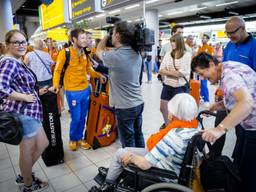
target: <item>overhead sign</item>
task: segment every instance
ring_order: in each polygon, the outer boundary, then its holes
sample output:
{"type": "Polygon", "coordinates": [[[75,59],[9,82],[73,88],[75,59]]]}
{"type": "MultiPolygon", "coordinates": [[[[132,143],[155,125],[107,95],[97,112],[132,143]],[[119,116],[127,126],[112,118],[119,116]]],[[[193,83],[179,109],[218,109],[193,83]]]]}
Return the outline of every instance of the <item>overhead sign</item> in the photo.
{"type": "Polygon", "coordinates": [[[101,12],[99,1],[91,0],[71,0],[71,17],[72,21],[74,19],[83,18],[91,16],[91,14],[101,12]]]}
{"type": "Polygon", "coordinates": [[[125,6],[123,5],[128,5],[134,2],[139,2],[142,0],[101,0],[101,7],[103,10],[106,9],[110,9],[125,6]]]}
{"type": "Polygon", "coordinates": [[[39,13],[42,29],[45,30],[58,26],[62,24],[67,23],[69,22],[68,15],[68,11],[67,6],[68,8],[67,2],[62,0],[54,0],[51,4],[47,6],[44,4],[41,5],[39,9],[39,13]]]}

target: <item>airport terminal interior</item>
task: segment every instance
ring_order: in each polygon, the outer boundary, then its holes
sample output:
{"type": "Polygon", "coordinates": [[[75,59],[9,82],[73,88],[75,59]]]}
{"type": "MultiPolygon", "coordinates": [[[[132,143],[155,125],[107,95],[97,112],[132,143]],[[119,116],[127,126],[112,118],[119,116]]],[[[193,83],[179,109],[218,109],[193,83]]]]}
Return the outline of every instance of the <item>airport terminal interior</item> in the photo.
{"type": "MultiPolygon", "coordinates": [[[[142,53],[142,72],[140,89],[144,106],[142,114],[142,132],[145,142],[155,133],[167,126],[163,114],[163,100],[168,102],[169,99],[163,99],[163,86],[167,81],[163,74],[161,65],[166,55],[160,55],[168,44],[171,52],[171,45],[177,36],[181,37],[186,50],[190,52],[189,65],[192,59],[201,53],[200,49],[206,44],[212,49],[211,55],[217,58],[220,63],[225,56],[225,49],[232,39],[233,35],[243,30],[253,39],[256,35],[256,0],[134,0],[0,0],[0,43],[7,48],[9,43],[13,46],[21,47],[26,44],[28,48],[27,55],[37,47],[39,42],[44,42],[43,49],[49,56],[55,66],[52,70],[53,79],[62,56],[65,55],[65,48],[75,43],[71,37],[72,29],[79,28],[83,29],[86,35],[91,35],[91,42],[86,45],[86,50],[90,52],[92,66],[95,71],[99,64],[95,61],[94,54],[103,59],[104,66],[106,54],[99,51],[100,42],[105,36],[109,35],[116,22],[124,21],[131,25],[141,26],[142,38],[149,37],[139,46],[142,53]],[[21,30],[27,35],[27,44],[21,41],[14,42],[6,42],[5,35],[10,30],[21,30]],[[232,18],[240,18],[246,26],[241,25],[231,31],[227,30],[227,22],[232,18]],[[181,32],[172,30],[180,26],[181,32]],[[48,40],[52,44],[49,48],[48,40]],[[51,50],[57,51],[55,55],[51,50]]],[[[70,140],[70,131],[72,124],[73,108],[76,104],[76,100],[68,101],[68,94],[73,91],[58,89],[56,104],[58,114],[56,118],[60,119],[61,125],[54,131],[54,125],[50,124],[45,131],[51,145],[53,134],[61,134],[60,138],[54,135],[54,139],[62,139],[64,154],[63,161],[50,166],[46,165],[47,158],[40,157],[31,169],[35,177],[48,182],[48,187],[41,190],[47,192],[88,192],[93,186],[100,188],[99,184],[94,179],[99,172],[98,167],[109,167],[112,160],[116,153],[124,144],[117,132],[112,141],[108,141],[112,136],[113,132],[118,130],[117,125],[118,117],[114,115],[115,123],[111,125],[112,117],[107,117],[103,122],[101,134],[95,133],[95,137],[106,137],[107,146],[99,146],[102,144],[87,141],[87,147],[81,147],[85,145],[70,140]]],[[[17,177],[21,174],[19,162],[20,154],[20,145],[11,145],[0,141],[0,192],[26,192],[24,185],[17,185],[17,177]]],[[[208,110],[211,105],[215,103],[219,87],[218,82],[207,81],[195,73],[189,71],[190,77],[189,83],[183,75],[176,77],[178,83],[183,82],[190,84],[190,93],[196,101],[199,111],[208,110]],[[207,96],[203,94],[198,86],[197,93],[193,94],[191,81],[202,86],[201,81],[206,81],[207,96]]],[[[92,110],[94,103],[91,99],[95,97],[95,88],[99,86],[97,81],[96,86],[90,80],[90,76],[85,74],[84,78],[86,82],[91,82],[92,85],[86,85],[92,88],[90,104],[84,125],[84,132],[88,127],[92,120],[99,118],[101,112],[92,110]]],[[[236,135],[234,126],[229,128],[225,127],[226,138],[222,154],[233,160],[232,154],[236,143],[236,135]]],[[[104,97],[108,99],[111,94],[126,98],[127,96],[114,91],[111,66],[108,70],[109,85],[105,87],[104,97]]],[[[215,127],[215,116],[203,116],[203,124],[206,129],[215,127]]],[[[256,95],[252,92],[254,103],[252,108],[254,117],[252,124],[256,127],[256,95]]],[[[107,99],[107,105],[108,114],[114,110],[107,99]]],[[[0,102],[2,98],[4,104],[0,104],[0,109],[3,110],[5,101],[0,90],[0,102]]],[[[5,52],[0,52],[0,73],[2,62],[5,52]]],[[[70,62],[74,62],[72,49],[69,56],[70,62]]],[[[70,82],[64,76],[64,86],[70,82]]],[[[3,88],[1,81],[4,77],[0,75],[0,89],[3,88]]],[[[228,121],[224,121],[218,127],[223,129],[223,124],[228,121]]],[[[256,62],[254,58],[253,64],[255,72],[256,62]]],[[[127,73],[122,76],[134,77],[127,73]]],[[[115,43],[112,36],[112,43],[115,48],[115,43]]],[[[58,149],[52,153],[58,155],[58,149]]],[[[27,190],[30,191],[40,191],[40,189],[27,190]]],[[[27,64],[25,55],[22,59],[27,64]]],[[[86,134],[88,140],[89,134],[89,129],[86,134]]],[[[132,99],[138,97],[131,94],[132,99]]],[[[256,58],[255,50],[252,57],[256,58]]],[[[65,73],[69,73],[68,66],[65,73]]],[[[173,71],[177,70],[174,64],[173,71]]],[[[204,191],[192,189],[197,192],[204,191]]],[[[256,42],[253,47],[256,49],[256,42]]],[[[227,112],[233,110],[229,108],[227,112]]],[[[256,191],[246,190],[252,192],[256,191]]]]}

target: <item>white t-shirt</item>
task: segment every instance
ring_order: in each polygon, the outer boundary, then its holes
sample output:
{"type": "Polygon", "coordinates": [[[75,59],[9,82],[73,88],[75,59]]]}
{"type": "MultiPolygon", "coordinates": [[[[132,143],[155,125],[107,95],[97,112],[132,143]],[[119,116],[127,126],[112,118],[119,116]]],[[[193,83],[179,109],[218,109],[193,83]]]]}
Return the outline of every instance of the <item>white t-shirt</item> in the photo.
{"type": "MultiPolygon", "coordinates": [[[[173,63],[173,59],[171,56],[171,51],[169,51],[164,57],[162,62],[160,66],[160,71],[161,69],[170,70],[174,70],[179,69],[177,70],[182,73],[186,78],[189,82],[190,77],[191,67],[191,60],[192,56],[190,52],[186,51],[184,55],[179,59],[175,59],[175,67],[174,67],[173,63]],[[174,68],[176,67],[176,69],[174,68]]],[[[169,77],[165,76],[163,83],[165,84],[173,87],[177,87],[184,86],[186,83],[185,79],[182,77],[176,79],[169,77]]]]}

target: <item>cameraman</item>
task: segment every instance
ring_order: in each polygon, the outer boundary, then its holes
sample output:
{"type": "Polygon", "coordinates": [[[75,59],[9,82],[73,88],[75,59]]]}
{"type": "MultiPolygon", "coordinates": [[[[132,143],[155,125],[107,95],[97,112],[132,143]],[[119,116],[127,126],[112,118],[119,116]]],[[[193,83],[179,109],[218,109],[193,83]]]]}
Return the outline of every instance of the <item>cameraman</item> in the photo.
{"type": "Polygon", "coordinates": [[[139,80],[142,66],[142,59],[138,50],[134,44],[136,43],[135,38],[135,26],[124,21],[119,22],[115,23],[113,30],[112,39],[112,43],[114,47],[112,50],[106,49],[107,42],[110,37],[106,36],[101,40],[97,47],[96,54],[102,60],[104,65],[109,68],[110,88],[110,105],[115,108],[118,125],[119,136],[123,148],[126,147],[145,147],[142,131],[142,115],[144,104],[141,93],[141,89],[139,80]]]}

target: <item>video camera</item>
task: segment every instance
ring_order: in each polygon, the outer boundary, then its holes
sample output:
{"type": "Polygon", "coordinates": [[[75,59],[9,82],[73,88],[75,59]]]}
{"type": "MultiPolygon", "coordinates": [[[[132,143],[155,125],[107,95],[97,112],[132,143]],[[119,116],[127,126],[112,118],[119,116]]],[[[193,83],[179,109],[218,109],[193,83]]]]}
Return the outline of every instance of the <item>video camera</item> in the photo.
{"type": "MultiPolygon", "coordinates": [[[[149,29],[149,28],[144,27],[143,23],[139,23],[141,24],[135,24],[135,38],[134,38],[136,42],[134,42],[135,46],[138,51],[145,51],[149,52],[152,51],[152,47],[155,43],[154,35],[154,31],[149,29]]],[[[114,24],[117,22],[121,21],[121,18],[117,17],[106,17],[106,23],[113,24],[114,24]]],[[[106,46],[109,47],[113,47],[112,42],[112,37],[111,37],[113,33],[113,28],[112,28],[108,31],[109,35],[109,38],[108,38],[106,46]]]]}

